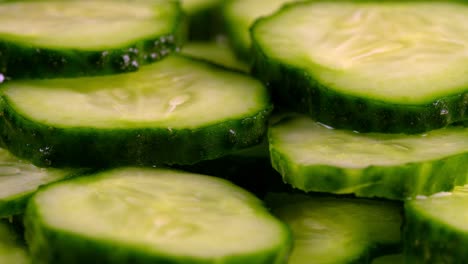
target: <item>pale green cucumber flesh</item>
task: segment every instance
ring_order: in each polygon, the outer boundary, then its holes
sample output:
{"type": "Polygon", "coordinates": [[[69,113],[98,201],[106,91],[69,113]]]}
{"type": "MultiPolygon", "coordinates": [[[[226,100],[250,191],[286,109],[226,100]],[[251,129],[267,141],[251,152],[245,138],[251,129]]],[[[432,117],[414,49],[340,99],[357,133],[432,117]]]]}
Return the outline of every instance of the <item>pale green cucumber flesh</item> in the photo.
{"type": "Polygon", "coordinates": [[[160,62],[142,67],[138,72],[118,75],[69,79],[39,80],[12,82],[5,85],[2,91],[8,102],[18,113],[36,122],[51,126],[62,127],[124,128],[159,127],[170,129],[187,128],[213,124],[225,119],[234,119],[253,115],[269,107],[267,91],[259,82],[240,74],[229,72],[182,57],[173,56],[160,62]]]}
{"type": "Polygon", "coordinates": [[[0,263],[5,263],[5,264],[9,263],[14,264],[28,264],[32,262],[27,252],[25,245],[21,243],[21,240],[19,236],[13,229],[9,224],[4,221],[0,221],[0,263]]]}
{"type": "Polygon", "coordinates": [[[25,207],[28,199],[39,187],[70,177],[75,172],[65,169],[40,168],[17,158],[4,149],[0,149],[0,217],[4,217],[23,213],[25,207]]]}
{"type": "Polygon", "coordinates": [[[182,49],[182,53],[186,55],[211,62],[225,67],[245,72],[249,71],[248,65],[236,58],[235,54],[233,52],[227,43],[223,40],[216,40],[218,41],[206,42],[190,42],[185,45],[182,49]]]}
{"type": "Polygon", "coordinates": [[[270,14],[279,9],[282,5],[294,1],[292,0],[258,0],[254,1],[244,0],[230,0],[225,3],[223,12],[226,26],[228,31],[228,35],[238,54],[245,58],[248,58],[251,45],[250,33],[249,30],[253,23],[259,18],[270,14]]]}
{"type": "Polygon", "coordinates": [[[329,263],[363,263],[374,256],[386,251],[385,247],[389,247],[391,251],[398,248],[400,243],[401,207],[395,203],[368,200],[328,197],[308,197],[301,195],[274,194],[267,197],[267,204],[272,207],[273,213],[288,224],[292,230],[294,239],[294,246],[288,264],[329,263]]]}
{"type": "Polygon", "coordinates": [[[280,122],[272,127],[271,139],[276,146],[299,164],[308,165],[325,165],[356,169],[372,166],[393,166],[408,163],[414,163],[439,159],[443,157],[460,154],[468,152],[468,129],[461,127],[455,127],[436,130],[422,134],[414,135],[373,133],[358,133],[350,131],[333,129],[320,124],[305,116],[297,116],[280,122]]]}
{"type": "MultiPolygon", "coordinates": [[[[54,239],[62,234],[73,236],[76,242],[105,245],[116,248],[123,252],[140,252],[142,258],[162,259],[171,263],[180,263],[176,259],[191,259],[195,263],[234,263],[232,259],[252,256],[252,263],[268,263],[255,261],[264,254],[271,263],[281,263],[287,253],[289,246],[289,233],[282,223],[271,216],[255,197],[240,188],[220,179],[206,176],[162,169],[120,168],[98,174],[92,177],[81,178],[53,185],[39,192],[30,203],[30,213],[35,215],[27,215],[26,228],[36,225],[57,235],[44,241],[31,232],[27,238],[33,249],[38,248],[44,243],[54,243],[54,239]]],[[[112,256],[113,252],[95,252],[98,259],[106,259],[105,255],[112,256]]],[[[92,253],[94,249],[84,247],[80,249],[92,253]]],[[[33,255],[44,256],[42,252],[33,251],[33,255]]],[[[62,257],[73,252],[58,252],[62,257]]],[[[146,263],[137,259],[138,263],[146,263]]]]}
{"type": "Polygon", "coordinates": [[[365,134],[342,130],[332,129],[315,122],[307,117],[296,115],[284,119],[271,127],[269,131],[270,150],[273,166],[282,174],[284,179],[295,187],[303,190],[340,193],[354,193],[360,196],[376,196],[394,199],[403,199],[407,197],[450,190],[456,184],[465,184],[467,179],[466,162],[468,158],[468,129],[461,127],[452,127],[415,135],[369,133],[365,134]]]}
{"type": "Polygon", "coordinates": [[[464,235],[468,234],[468,210],[465,209],[468,202],[468,186],[463,187],[458,187],[452,192],[442,192],[428,197],[422,196],[407,202],[408,204],[408,209],[429,220],[433,219],[439,223],[453,229],[457,230],[464,235]]]}
{"type": "Polygon", "coordinates": [[[420,105],[431,104],[445,97],[466,93],[468,85],[468,78],[465,70],[468,62],[468,5],[455,2],[419,2],[393,1],[383,3],[377,2],[322,2],[318,1],[301,4],[284,9],[280,12],[257,23],[253,30],[253,34],[258,45],[270,59],[301,69],[319,83],[338,93],[383,102],[402,105],[420,105]]]}
{"type": "Polygon", "coordinates": [[[134,1],[130,4],[126,1],[119,0],[115,1],[104,0],[94,1],[87,0],[83,1],[74,0],[70,1],[61,1],[20,1],[0,3],[0,40],[41,48],[52,49],[70,49],[86,51],[93,51],[119,48],[129,46],[142,39],[149,39],[170,33],[174,24],[173,19],[178,16],[179,11],[172,1],[134,1]]]}
{"type": "Polygon", "coordinates": [[[468,254],[466,250],[468,243],[468,212],[467,208],[468,198],[468,186],[454,188],[453,192],[444,192],[433,195],[429,197],[423,196],[410,200],[405,203],[405,220],[406,224],[404,229],[405,249],[405,256],[408,263],[466,263],[468,260],[468,254]]]}

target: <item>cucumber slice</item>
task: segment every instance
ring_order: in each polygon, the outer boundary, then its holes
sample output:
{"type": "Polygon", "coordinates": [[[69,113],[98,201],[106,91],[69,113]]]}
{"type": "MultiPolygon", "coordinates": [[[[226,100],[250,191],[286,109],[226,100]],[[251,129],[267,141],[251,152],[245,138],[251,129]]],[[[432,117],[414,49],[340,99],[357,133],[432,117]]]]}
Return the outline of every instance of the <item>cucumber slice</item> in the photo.
{"type": "Polygon", "coordinates": [[[161,169],[127,168],[120,168],[98,174],[92,177],[83,177],[50,186],[40,191],[31,199],[25,217],[26,239],[30,246],[32,256],[40,263],[115,263],[221,263],[232,264],[236,263],[265,264],[284,263],[290,248],[291,238],[289,231],[283,223],[271,216],[258,199],[242,189],[222,179],[200,175],[161,169]]]}
{"type": "Polygon", "coordinates": [[[243,62],[237,59],[235,55],[227,43],[222,40],[217,41],[207,42],[190,42],[185,45],[182,50],[183,54],[196,58],[206,60],[225,67],[232,69],[238,70],[244,72],[249,72],[249,67],[243,62]]]}
{"type": "Polygon", "coordinates": [[[32,262],[26,250],[25,245],[21,241],[20,237],[16,234],[12,227],[4,221],[0,221],[0,263],[11,264],[28,264],[32,262]]]}
{"type": "Polygon", "coordinates": [[[158,164],[192,164],[202,160],[217,158],[235,150],[258,144],[264,135],[271,106],[268,93],[261,83],[245,75],[227,71],[210,64],[179,56],[171,56],[161,61],[144,67],[137,72],[110,76],[86,77],[70,79],[36,80],[6,83],[1,91],[4,103],[2,133],[6,146],[16,155],[30,160],[35,164],[46,166],[93,166],[135,164],[153,165],[158,164]]]}
{"type": "Polygon", "coordinates": [[[454,122],[468,120],[468,77],[466,71],[468,57],[468,4],[451,1],[363,1],[320,1],[290,5],[274,15],[258,21],[252,30],[255,59],[253,73],[273,88],[275,99],[278,103],[309,115],[330,126],[357,130],[363,132],[377,131],[382,132],[415,133],[443,127],[454,122]]]}
{"type": "Polygon", "coordinates": [[[270,150],[273,167],[280,172],[286,182],[299,189],[306,191],[329,192],[340,194],[353,194],[364,197],[380,197],[392,199],[403,199],[420,195],[427,195],[439,192],[452,190],[455,184],[466,184],[468,179],[468,129],[463,127],[453,127],[432,131],[425,134],[412,135],[394,134],[379,134],[375,133],[361,134],[349,131],[330,129],[304,116],[289,116],[271,127],[269,131],[270,150]]]}
{"type": "Polygon", "coordinates": [[[40,1],[20,1],[0,2],[0,69],[3,76],[2,80],[9,77],[16,78],[26,78],[107,74],[137,70],[140,65],[155,61],[175,50],[183,39],[184,31],[184,25],[180,8],[177,2],[164,0],[143,0],[137,1],[117,0],[113,1],[107,0],[42,0],[40,1]]]}
{"type": "Polygon", "coordinates": [[[422,197],[409,201],[405,203],[405,221],[404,236],[405,254],[407,263],[468,263],[468,253],[466,249],[468,245],[468,212],[467,208],[468,200],[468,186],[464,187],[458,187],[451,193],[439,193],[430,197],[422,197]]]}
{"type": "MultiPolygon", "coordinates": [[[[83,173],[84,170],[57,169],[47,168],[49,169],[39,168],[33,165],[20,160],[12,155],[4,149],[0,149],[0,218],[24,213],[28,199],[36,192],[39,187],[83,173]]],[[[9,263],[7,262],[0,262],[1,263],[9,263]]]]}
{"type": "Polygon", "coordinates": [[[274,194],[267,197],[267,204],[272,207],[273,213],[288,224],[292,230],[294,238],[294,246],[288,264],[320,264],[343,263],[369,263],[373,256],[399,250],[401,239],[400,235],[401,217],[401,206],[395,203],[373,200],[340,198],[332,197],[310,197],[299,195],[274,194]]]}
{"type": "Polygon", "coordinates": [[[234,48],[238,56],[247,60],[251,60],[251,41],[249,29],[254,22],[259,18],[270,14],[279,9],[284,3],[295,2],[292,0],[257,0],[253,1],[249,0],[227,0],[223,7],[223,17],[225,21],[227,33],[234,48]]]}

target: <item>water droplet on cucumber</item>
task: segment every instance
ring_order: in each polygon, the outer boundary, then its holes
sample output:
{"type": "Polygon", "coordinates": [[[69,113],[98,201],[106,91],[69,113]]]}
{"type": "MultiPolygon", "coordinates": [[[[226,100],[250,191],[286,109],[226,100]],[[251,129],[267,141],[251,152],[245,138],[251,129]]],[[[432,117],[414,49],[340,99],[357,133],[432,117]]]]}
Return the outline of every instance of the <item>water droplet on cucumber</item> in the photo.
{"type": "Polygon", "coordinates": [[[46,155],[50,154],[51,150],[51,147],[50,146],[46,146],[46,147],[39,148],[39,152],[45,155],[46,155]]]}
{"type": "Polygon", "coordinates": [[[232,129],[230,129],[228,134],[229,138],[229,142],[233,143],[234,144],[238,141],[238,137],[236,131],[232,129]]]}

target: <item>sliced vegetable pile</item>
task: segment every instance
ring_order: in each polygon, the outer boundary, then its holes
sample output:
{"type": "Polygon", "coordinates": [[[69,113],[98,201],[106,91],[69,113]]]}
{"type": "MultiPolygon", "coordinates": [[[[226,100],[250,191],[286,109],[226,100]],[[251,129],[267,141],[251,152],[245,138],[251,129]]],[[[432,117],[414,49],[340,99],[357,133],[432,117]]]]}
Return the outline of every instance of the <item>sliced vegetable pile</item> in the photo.
{"type": "Polygon", "coordinates": [[[468,263],[468,114],[468,4],[463,1],[345,0],[179,0],[0,0],[0,219],[0,263],[201,264],[235,264],[468,263]]]}

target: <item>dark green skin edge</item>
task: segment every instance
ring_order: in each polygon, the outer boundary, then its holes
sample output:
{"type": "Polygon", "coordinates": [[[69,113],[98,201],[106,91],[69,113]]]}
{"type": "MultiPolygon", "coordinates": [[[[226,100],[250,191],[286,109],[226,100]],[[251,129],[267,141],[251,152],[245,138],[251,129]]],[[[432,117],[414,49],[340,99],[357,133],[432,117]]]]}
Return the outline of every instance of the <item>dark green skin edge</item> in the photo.
{"type": "Polygon", "coordinates": [[[2,222],[9,225],[13,232],[17,235],[15,239],[17,243],[26,247],[26,242],[24,236],[24,224],[23,217],[22,213],[17,215],[9,216],[8,218],[4,218],[0,219],[0,222],[2,222]]]}
{"type": "Polygon", "coordinates": [[[3,96],[1,98],[3,107],[0,120],[0,138],[5,146],[16,156],[30,161],[37,166],[46,167],[95,167],[132,165],[193,164],[203,160],[214,159],[228,154],[233,151],[255,145],[260,142],[266,131],[268,118],[273,106],[267,106],[264,110],[242,118],[230,120],[224,120],[218,123],[192,129],[142,128],[128,129],[97,129],[89,127],[65,128],[50,126],[35,122],[23,116],[17,112],[8,103],[8,99],[3,96]]]}
{"type": "Polygon", "coordinates": [[[405,204],[405,225],[403,230],[405,263],[430,263],[445,264],[468,263],[468,253],[467,249],[468,241],[468,233],[454,230],[444,224],[439,222],[435,219],[426,219],[413,210],[410,202],[405,204]]]}
{"type": "Polygon", "coordinates": [[[14,197],[10,197],[7,199],[0,200],[0,218],[4,218],[24,213],[27,203],[30,198],[34,193],[35,192],[29,192],[25,194],[21,194],[14,197]]]}
{"type": "Polygon", "coordinates": [[[273,167],[283,176],[283,180],[294,187],[307,192],[314,191],[336,193],[343,189],[356,187],[354,191],[349,191],[346,193],[352,193],[359,197],[377,197],[397,200],[401,200],[418,195],[429,195],[439,192],[452,190],[455,186],[466,184],[468,179],[467,175],[468,153],[451,156],[436,160],[417,163],[409,163],[396,166],[388,166],[384,167],[372,166],[362,169],[348,169],[322,165],[303,167],[299,168],[301,175],[307,175],[308,177],[294,175],[295,171],[294,166],[292,161],[288,160],[278,151],[274,147],[270,149],[273,167]],[[352,180],[359,177],[359,184],[364,186],[359,188],[352,180]]]}
{"type": "MultiPolygon", "coordinates": [[[[397,243],[395,244],[373,244],[372,246],[368,247],[366,251],[362,253],[360,257],[356,260],[349,263],[352,264],[362,264],[366,263],[368,264],[372,264],[373,260],[376,258],[387,255],[394,254],[398,253],[402,251],[402,243],[397,243]]],[[[395,263],[393,264],[397,264],[399,263],[395,263]]]]}
{"type": "Polygon", "coordinates": [[[390,254],[395,254],[393,253],[401,252],[401,244],[373,244],[373,245],[369,247],[365,250],[361,252],[360,256],[355,256],[355,258],[344,263],[347,264],[372,264],[372,262],[375,258],[383,256],[390,254]]]}
{"type": "MultiPolygon", "coordinates": [[[[269,87],[272,93],[274,102],[279,105],[310,116],[318,121],[336,128],[349,129],[364,132],[409,133],[419,133],[447,126],[453,123],[468,120],[468,87],[460,93],[438,99],[426,105],[402,105],[383,102],[371,99],[363,98],[336,92],[317,81],[315,77],[305,70],[272,59],[263,51],[255,37],[255,25],[263,20],[259,19],[255,23],[251,31],[253,55],[253,66],[252,73],[269,87]]],[[[294,5],[287,5],[281,10],[286,10],[294,5]]]]}
{"type": "Polygon", "coordinates": [[[201,174],[210,175],[226,179],[245,189],[254,194],[261,199],[269,192],[276,191],[284,191],[289,190],[287,185],[285,185],[281,179],[281,176],[272,168],[270,160],[268,156],[264,157],[252,157],[237,155],[228,155],[217,159],[204,161],[188,166],[179,166],[180,169],[201,174]]]}
{"type": "MultiPolygon", "coordinates": [[[[23,216],[21,215],[14,215],[16,216],[12,216],[7,219],[6,218],[0,219],[0,224],[4,225],[8,225],[8,228],[10,228],[12,232],[12,236],[9,236],[7,239],[8,239],[18,246],[23,248],[27,253],[27,247],[26,242],[24,237],[24,233],[23,216]]],[[[2,239],[5,239],[3,236],[2,239]]],[[[12,263],[10,264],[14,264],[16,263],[12,263]]]]}
{"type": "Polygon", "coordinates": [[[405,256],[404,256],[402,251],[401,251],[397,253],[380,256],[372,260],[371,264],[401,264],[405,263],[405,256]]]}
{"type": "Polygon", "coordinates": [[[257,264],[286,264],[288,255],[291,249],[292,241],[292,237],[286,225],[284,225],[285,234],[284,241],[278,248],[274,248],[249,254],[227,256],[221,259],[205,259],[186,256],[168,255],[161,253],[147,251],[120,243],[111,241],[93,239],[61,230],[57,230],[48,226],[39,215],[35,201],[32,198],[27,207],[24,219],[25,231],[25,238],[29,246],[30,253],[34,264],[80,264],[84,263],[107,264],[152,264],[156,263],[161,264],[215,264],[219,263],[228,264],[244,264],[248,263],[257,264]]]}
{"type": "Polygon", "coordinates": [[[141,65],[147,64],[159,60],[168,55],[179,50],[179,48],[185,40],[187,32],[187,22],[185,17],[181,11],[174,18],[172,31],[166,34],[141,40],[129,46],[108,50],[85,51],[66,49],[49,49],[0,40],[0,74],[3,74],[7,80],[19,78],[25,79],[30,78],[75,77],[113,74],[123,72],[129,72],[138,70],[141,65]]]}
{"type": "MultiPolygon", "coordinates": [[[[7,217],[2,217],[0,220],[0,222],[8,223],[17,234],[23,234],[24,232],[23,218],[23,214],[16,214],[18,215],[14,215],[7,217]]],[[[19,239],[20,240],[23,242],[24,242],[24,237],[21,235],[19,239]]]]}
{"type": "MultiPolygon", "coordinates": [[[[13,216],[23,214],[26,208],[28,202],[30,198],[34,195],[37,190],[25,192],[12,197],[9,197],[5,199],[0,199],[0,218],[12,217],[13,216]]],[[[87,169],[79,169],[81,170],[76,170],[65,176],[61,179],[56,182],[70,179],[70,178],[77,177],[91,173],[91,170],[87,169]]],[[[38,187],[39,188],[46,186],[55,182],[49,182],[51,183],[46,183],[38,187]]]]}
{"type": "Polygon", "coordinates": [[[188,39],[197,41],[204,40],[208,40],[215,39],[216,36],[222,34],[224,29],[222,25],[222,20],[221,15],[220,6],[211,6],[213,7],[208,7],[198,12],[193,14],[189,14],[188,18],[189,24],[188,35],[188,39]]]}

